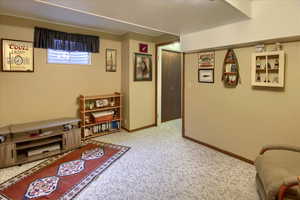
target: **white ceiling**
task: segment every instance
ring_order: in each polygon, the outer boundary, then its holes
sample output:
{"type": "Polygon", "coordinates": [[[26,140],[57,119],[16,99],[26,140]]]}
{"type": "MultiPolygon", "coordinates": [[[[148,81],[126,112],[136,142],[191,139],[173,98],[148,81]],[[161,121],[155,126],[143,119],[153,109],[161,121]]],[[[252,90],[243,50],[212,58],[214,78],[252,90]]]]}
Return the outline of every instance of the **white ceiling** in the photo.
{"type": "Polygon", "coordinates": [[[226,24],[232,23],[243,20],[249,19],[247,15],[237,9],[226,1],[222,0],[127,0],[34,0],[0,0],[0,13],[3,14],[33,18],[41,20],[53,21],[59,23],[81,26],[120,35],[129,32],[134,32],[153,36],[157,36],[166,33],[177,35],[185,34],[226,24]]]}
{"type": "Polygon", "coordinates": [[[174,51],[181,52],[181,46],[180,42],[175,42],[167,45],[161,46],[159,47],[164,50],[169,50],[174,51]]]}

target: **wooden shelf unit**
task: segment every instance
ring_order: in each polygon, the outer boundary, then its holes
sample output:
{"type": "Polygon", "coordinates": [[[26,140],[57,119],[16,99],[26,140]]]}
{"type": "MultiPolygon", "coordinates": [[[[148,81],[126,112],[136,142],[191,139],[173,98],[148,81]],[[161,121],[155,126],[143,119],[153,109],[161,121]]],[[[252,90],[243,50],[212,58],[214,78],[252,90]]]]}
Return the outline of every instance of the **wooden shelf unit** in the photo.
{"type": "Polygon", "coordinates": [[[28,157],[27,156],[27,155],[23,153],[24,154],[18,154],[17,156],[17,160],[15,164],[16,165],[24,164],[27,163],[32,162],[38,160],[39,160],[52,156],[64,153],[68,151],[69,150],[56,150],[54,151],[48,152],[41,154],[36,155],[28,157]]]}
{"type": "Polygon", "coordinates": [[[225,57],[223,65],[222,80],[224,84],[225,87],[236,87],[240,81],[239,71],[239,67],[238,60],[234,51],[235,50],[229,49],[226,54],[225,57]]]}
{"type": "Polygon", "coordinates": [[[63,140],[62,137],[58,136],[54,137],[52,137],[44,139],[42,139],[26,142],[16,143],[16,150],[20,150],[27,149],[34,147],[43,146],[49,144],[55,143],[59,143],[63,140]]]}
{"type": "Polygon", "coordinates": [[[86,125],[81,125],[81,127],[88,127],[98,125],[102,123],[116,121],[120,121],[123,119],[119,118],[114,119],[110,120],[109,120],[96,123],[84,124],[86,125]]]}
{"type": "Polygon", "coordinates": [[[8,167],[9,166],[18,165],[34,161],[58,154],[64,153],[73,149],[80,147],[81,143],[81,133],[79,128],[77,127],[80,120],[75,118],[63,118],[59,119],[36,122],[32,122],[23,124],[13,125],[8,128],[9,131],[4,132],[0,132],[0,133],[6,137],[5,141],[2,143],[0,143],[0,168],[8,167]],[[52,150],[46,149],[47,145],[56,145],[59,149],[52,150]],[[33,150],[37,150],[39,154],[33,155],[28,154],[33,150]],[[70,125],[73,127],[68,130],[64,129],[64,125],[70,125]]]}
{"type": "Polygon", "coordinates": [[[252,69],[251,76],[252,86],[273,87],[284,87],[284,82],[285,60],[285,55],[284,51],[268,51],[270,52],[253,53],[252,56],[252,69]]]}
{"type": "Polygon", "coordinates": [[[103,132],[92,134],[94,135],[88,136],[84,139],[88,140],[86,139],[92,139],[93,138],[102,136],[110,134],[117,132],[120,132],[120,130],[118,129],[114,130],[111,130],[103,132]]]}
{"type": "Polygon", "coordinates": [[[94,109],[89,110],[81,111],[81,113],[89,113],[101,111],[111,110],[114,109],[122,107],[120,106],[108,106],[106,107],[94,109]]]}
{"type": "Polygon", "coordinates": [[[117,132],[121,131],[122,111],[122,95],[116,92],[112,94],[102,95],[88,96],[80,95],[79,99],[80,101],[80,110],[79,110],[81,121],[81,135],[83,140],[85,140],[117,132]],[[106,111],[113,111],[114,113],[112,119],[107,120],[107,119],[96,121],[92,116],[92,114],[104,112],[106,111]],[[108,105],[97,105],[96,101],[108,102],[108,105]]]}

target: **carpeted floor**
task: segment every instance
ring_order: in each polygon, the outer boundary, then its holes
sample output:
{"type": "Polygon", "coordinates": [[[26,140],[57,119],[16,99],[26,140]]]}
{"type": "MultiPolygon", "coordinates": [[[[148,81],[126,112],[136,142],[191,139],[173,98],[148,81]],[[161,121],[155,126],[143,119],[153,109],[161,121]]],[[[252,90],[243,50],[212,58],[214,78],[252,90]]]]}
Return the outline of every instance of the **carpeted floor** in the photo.
{"type": "MultiPolygon", "coordinates": [[[[86,200],[170,200],[259,200],[254,184],[255,172],[254,166],[248,164],[230,157],[182,138],[180,128],[181,120],[177,120],[165,123],[161,126],[132,133],[121,132],[99,138],[96,140],[129,146],[132,148],[126,154],[104,172],[79,195],[76,199],[86,200]]],[[[37,162],[0,170],[0,183],[11,177],[29,168],[38,163],[37,162]]]]}

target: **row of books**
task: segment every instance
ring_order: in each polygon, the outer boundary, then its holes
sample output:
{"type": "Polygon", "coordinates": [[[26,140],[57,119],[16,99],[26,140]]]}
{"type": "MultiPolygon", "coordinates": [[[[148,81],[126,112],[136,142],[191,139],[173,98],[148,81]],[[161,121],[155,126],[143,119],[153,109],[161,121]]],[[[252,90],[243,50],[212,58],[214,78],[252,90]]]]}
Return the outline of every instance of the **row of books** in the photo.
{"type": "Polygon", "coordinates": [[[89,136],[93,134],[104,132],[110,131],[116,129],[120,129],[120,122],[118,121],[111,121],[113,122],[109,122],[101,123],[101,124],[90,127],[86,127],[84,131],[85,136],[89,136]]]}

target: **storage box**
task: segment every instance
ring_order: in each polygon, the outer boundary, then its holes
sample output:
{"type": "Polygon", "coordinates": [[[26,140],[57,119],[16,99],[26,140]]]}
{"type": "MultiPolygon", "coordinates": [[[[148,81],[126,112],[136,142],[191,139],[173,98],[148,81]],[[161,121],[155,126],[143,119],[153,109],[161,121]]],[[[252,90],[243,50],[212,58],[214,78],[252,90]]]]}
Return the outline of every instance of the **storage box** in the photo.
{"type": "Polygon", "coordinates": [[[113,120],[113,116],[114,112],[112,111],[106,111],[104,112],[100,112],[92,113],[93,119],[94,117],[94,122],[97,123],[102,122],[109,121],[113,120]]]}

